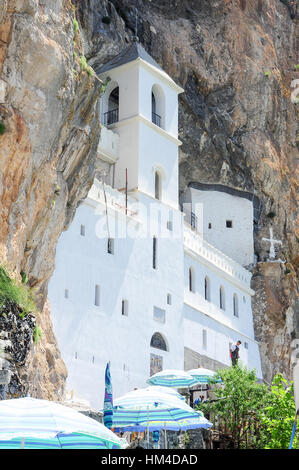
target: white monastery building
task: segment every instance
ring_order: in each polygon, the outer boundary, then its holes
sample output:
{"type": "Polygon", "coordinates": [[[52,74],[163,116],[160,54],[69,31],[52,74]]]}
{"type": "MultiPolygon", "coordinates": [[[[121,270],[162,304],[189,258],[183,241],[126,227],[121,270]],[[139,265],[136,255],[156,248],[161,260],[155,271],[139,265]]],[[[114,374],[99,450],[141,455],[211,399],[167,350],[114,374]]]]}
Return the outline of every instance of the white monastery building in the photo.
{"type": "Polygon", "coordinates": [[[215,369],[230,365],[229,345],[241,339],[240,360],[250,368],[256,368],[258,377],[262,377],[258,343],[254,339],[251,297],[255,294],[250,287],[251,273],[244,268],[253,262],[253,204],[249,194],[219,185],[191,184],[179,202],[178,173],[178,95],[183,91],[146,52],[136,41],[100,69],[98,75],[108,84],[101,98],[101,133],[98,152],[100,170],[87,197],[79,207],[70,228],[61,235],[56,251],[56,267],[49,285],[49,296],[55,333],[68,370],[67,388],[96,407],[103,406],[105,366],[110,361],[114,398],[137,387],[144,387],[149,376],[162,369],[189,369],[202,366],[215,369]]]}

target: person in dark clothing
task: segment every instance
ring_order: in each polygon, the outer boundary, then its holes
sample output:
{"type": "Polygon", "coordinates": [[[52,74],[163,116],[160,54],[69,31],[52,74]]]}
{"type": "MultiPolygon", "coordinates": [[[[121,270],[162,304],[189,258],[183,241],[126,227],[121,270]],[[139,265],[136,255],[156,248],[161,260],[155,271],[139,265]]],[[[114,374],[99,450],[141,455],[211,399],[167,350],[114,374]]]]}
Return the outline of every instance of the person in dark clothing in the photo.
{"type": "Polygon", "coordinates": [[[232,366],[233,366],[237,365],[239,357],[239,348],[241,344],[241,343],[240,339],[236,344],[232,346],[230,352],[231,350],[231,354],[232,366]]]}

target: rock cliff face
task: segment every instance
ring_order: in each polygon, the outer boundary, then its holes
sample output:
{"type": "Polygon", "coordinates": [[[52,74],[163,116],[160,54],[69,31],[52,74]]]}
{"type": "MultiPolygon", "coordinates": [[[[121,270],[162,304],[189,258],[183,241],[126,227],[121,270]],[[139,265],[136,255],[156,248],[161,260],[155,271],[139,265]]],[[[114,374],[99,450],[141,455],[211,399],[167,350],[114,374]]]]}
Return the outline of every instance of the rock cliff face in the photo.
{"type": "Polygon", "coordinates": [[[26,367],[30,395],[38,394],[49,397],[61,396],[66,370],[59,359],[59,352],[53,335],[49,313],[45,305],[48,283],[54,268],[56,242],[60,234],[68,225],[80,200],[86,196],[92,182],[98,141],[100,134],[97,103],[100,83],[80,68],[74,58],[74,39],[79,44],[80,38],[74,37],[74,15],[71,2],[62,0],[44,2],[36,0],[14,0],[7,2],[2,0],[0,6],[0,118],[2,133],[0,137],[0,258],[17,278],[23,271],[28,277],[28,284],[35,289],[38,306],[42,312],[40,322],[44,333],[40,344],[26,367]]]}
{"type": "MultiPolygon", "coordinates": [[[[299,236],[298,221],[298,137],[296,125],[299,107],[291,100],[291,84],[299,75],[296,71],[298,40],[296,33],[297,18],[291,19],[288,6],[297,14],[297,1],[293,6],[279,0],[96,0],[73,1],[81,35],[75,35],[75,48],[83,47],[89,64],[96,69],[126,46],[135,31],[136,10],[139,39],[148,51],[185,90],[180,102],[180,137],[183,142],[180,153],[180,187],[182,191],[190,181],[221,183],[253,192],[260,198],[262,211],[255,237],[255,251],[259,262],[253,269],[253,287],[258,293],[254,302],[256,335],[261,344],[265,378],[269,381],[277,370],[289,373],[289,348],[291,340],[297,335],[298,301],[299,236]],[[283,241],[276,254],[284,263],[267,263],[269,245],[261,240],[269,235],[270,223],[273,227],[275,238],[283,241]]],[[[43,1],[39,0],[0,0],[0,133],[0,230],[0,257],[17,277],[22,270],[28,275],[29,285],[36,288],[41,315],[40,323],[44,333],[36,354],[32,351],[28,379],[32,395],[61,397],[66,372],[62,364],[53,334],[46,300],[48,283],[54,268],[55,247],[60,233],[67,227],[79,202],[85,197],[92,181],[96,162],[96,149],[100,133],[98,115],[99,82],[78,68],[78,61],[74,59],[74,12],[70,0],[43,1]]]]}

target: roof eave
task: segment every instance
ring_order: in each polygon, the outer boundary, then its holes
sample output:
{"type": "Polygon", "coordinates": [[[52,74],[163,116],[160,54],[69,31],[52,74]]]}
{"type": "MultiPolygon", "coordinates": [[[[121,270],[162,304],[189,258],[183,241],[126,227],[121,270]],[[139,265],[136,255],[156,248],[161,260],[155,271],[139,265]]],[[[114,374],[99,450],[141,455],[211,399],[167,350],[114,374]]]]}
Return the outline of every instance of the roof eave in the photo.
{"type": "Polygon", "coordinates": [[[109,76],[109,73],[114,72],[121,69],[129,68],[138,63],[146,68],[147,68],[152,72],[159,76],[159,78],[167,82],[171,87],[175,89],[178,94],[183,93],[184,89],[175,83],[167,73],[162,70],[161,70],[139,57],[136,59],[121,65],[115,67],[101,73],[99,73],[99,77],[105,77],[109,76]]]}

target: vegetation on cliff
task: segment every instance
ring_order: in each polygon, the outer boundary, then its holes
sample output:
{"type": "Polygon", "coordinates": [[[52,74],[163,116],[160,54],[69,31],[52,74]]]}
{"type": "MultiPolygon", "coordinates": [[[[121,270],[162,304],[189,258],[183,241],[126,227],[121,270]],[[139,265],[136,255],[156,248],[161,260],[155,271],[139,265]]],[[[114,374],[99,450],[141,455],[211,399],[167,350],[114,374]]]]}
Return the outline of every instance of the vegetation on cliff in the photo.
{"type": "Polygon", "coordinates": [[[0,266],[0,310],[6,302],[12,302],[18,305],[22,310],[23,315],[36,310],[36,307],[32,290],[23,283],[20,283],[14,279],[10,277],[6,269],[2,266],[0,266]]]}

